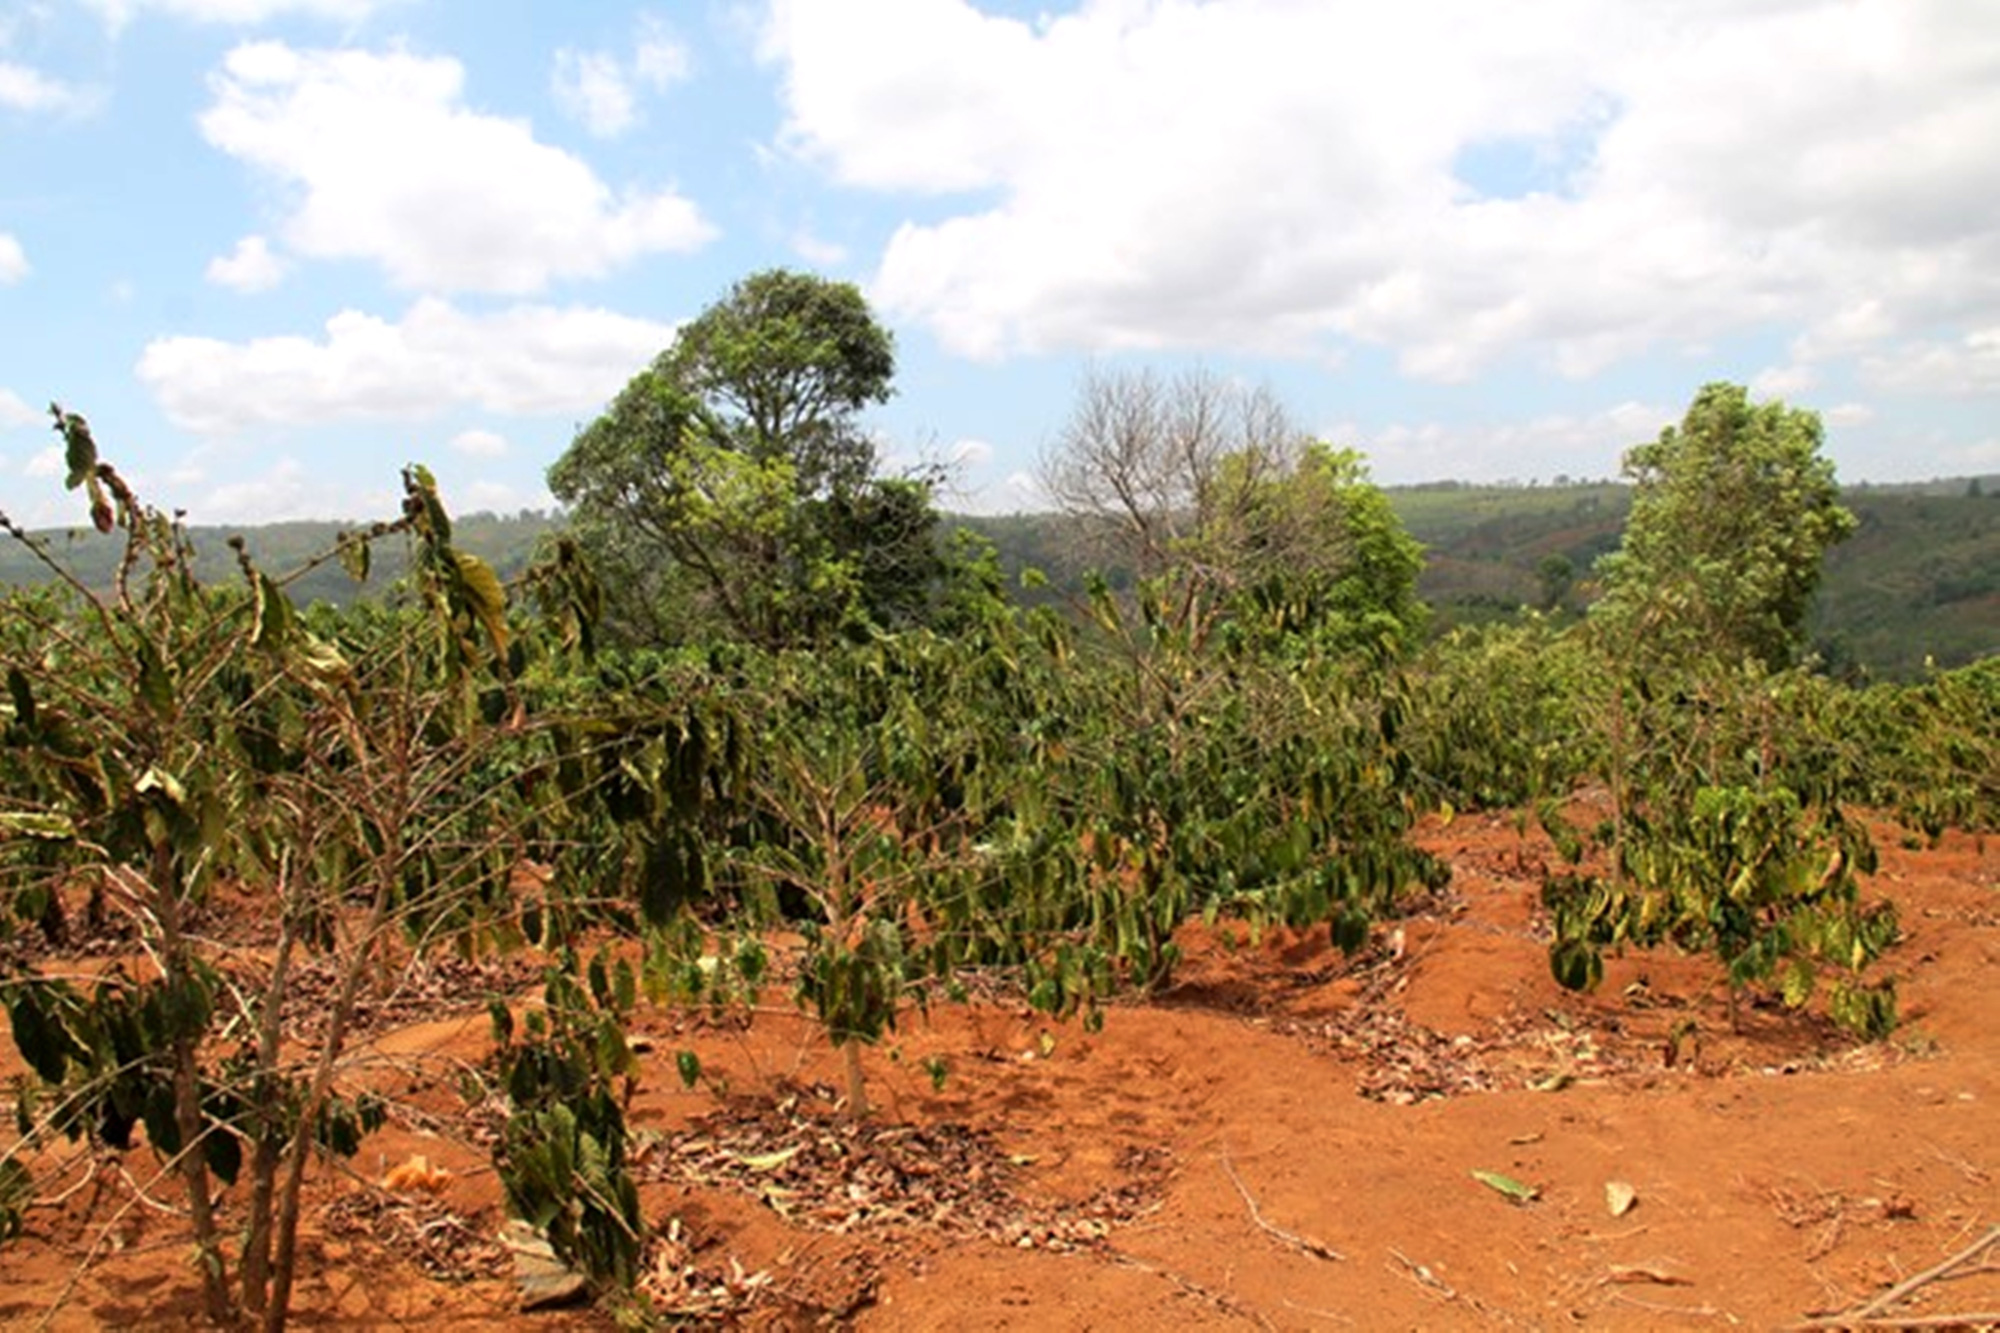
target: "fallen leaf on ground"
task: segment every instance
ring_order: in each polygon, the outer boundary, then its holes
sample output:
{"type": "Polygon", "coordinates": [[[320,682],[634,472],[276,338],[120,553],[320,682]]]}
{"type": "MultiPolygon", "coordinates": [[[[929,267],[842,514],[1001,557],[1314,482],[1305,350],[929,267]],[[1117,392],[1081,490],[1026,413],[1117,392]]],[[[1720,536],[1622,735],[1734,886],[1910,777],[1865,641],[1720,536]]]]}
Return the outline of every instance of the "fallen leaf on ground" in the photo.
{"type": "Polygon", "coordinates": [[[1474,1169],[1470,1174],[1480,1183],[1506,1196],[1517,1204],[1525,1204],[1539,1197],[1539,1189],[1500,1173],[1474,1169]]]}

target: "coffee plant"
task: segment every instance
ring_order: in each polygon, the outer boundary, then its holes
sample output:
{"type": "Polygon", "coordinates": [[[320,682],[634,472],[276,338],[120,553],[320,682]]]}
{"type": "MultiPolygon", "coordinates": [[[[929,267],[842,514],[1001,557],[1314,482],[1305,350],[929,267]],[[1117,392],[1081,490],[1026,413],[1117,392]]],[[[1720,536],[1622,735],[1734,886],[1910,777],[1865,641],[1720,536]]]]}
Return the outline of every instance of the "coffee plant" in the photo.
{"type": "Polygon", "coordinates": [[[396,536],[413,543],[413,574],[406,604],[358,647],[321,634],[239,543],[236,584],[204,579],[180,522],[143,503],[98,452],[87,422],[56,409],[72,489],[85,490],[94,528],[123,542],[113,588],[86,588],[42,541],[0,515],[0,526],[47,565],[58,593],[14,598],[0,650],[8,690],[0,765],[0,922],[56,940],[86,931],[125,941],[120,958],[86,985],[17,961],[0,980],[16,1044],[36,1077],[18,1102],[25,1137],[7,1158],[8,1231],[17,1230],[27,1151],[53,1134],[128,1151],[137,1130],[181,1186],[210,1318],[252,1314],[268,1329],[282,1327],[290,1304],[302,1183],[316,1150],[352,1154],[383,1108],[341,1083],[352,1023],[366,992],[409,955],[447,940],[469,945],[479,923],[505,920],[518,843],[522,756],[507,757],[528,731],[510,672],[522,660],[493,571],[451,545],[450,525],[428,473],[409,468],[401,516],[343,540],[334,557],[365,573],[369,544],[396,536]],[[210,936],[209,900],[220,886],[255,897],[272,934],[248,950],[210,936]],[[332,962],[332,992],[309,1044],[291,1034],[298,972],[313,957],[332,962]],[[239,1221],[223,1226],[224,1193],[244,1186],[239,1221]]]}

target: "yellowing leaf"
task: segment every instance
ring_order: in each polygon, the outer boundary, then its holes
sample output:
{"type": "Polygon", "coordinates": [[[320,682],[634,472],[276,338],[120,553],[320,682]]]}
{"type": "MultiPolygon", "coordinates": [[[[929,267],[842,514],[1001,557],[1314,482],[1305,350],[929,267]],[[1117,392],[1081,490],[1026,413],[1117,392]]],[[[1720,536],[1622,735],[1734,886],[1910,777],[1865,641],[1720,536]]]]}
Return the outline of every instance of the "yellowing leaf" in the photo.
{"type": "Polygon", "coordinates": [[[186,797],[185,789],[175,776],[157,767],[149,767],[135,783],[135,790],[141,795],[157,790],[176,806],[184,804],[186,797]]]}
{"type": "Polygon", "coordinates": [[[59,841],[75,838],[75,828],[69,817],[59,814],[35,812],[0,812],[0,840],[16,836],[59,841]]]}

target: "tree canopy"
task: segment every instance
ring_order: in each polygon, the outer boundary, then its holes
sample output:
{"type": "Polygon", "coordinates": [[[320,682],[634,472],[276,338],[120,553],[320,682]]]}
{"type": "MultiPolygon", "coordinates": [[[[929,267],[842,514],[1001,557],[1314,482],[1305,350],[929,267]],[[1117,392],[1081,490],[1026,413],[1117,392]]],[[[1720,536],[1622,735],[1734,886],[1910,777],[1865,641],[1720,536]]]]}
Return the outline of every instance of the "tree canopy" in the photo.
{"type": "Polygon", "coordinates": [[[1194,549],[1230,574],[1237,619],[1266,637],[1310,639],[1323,650],[1396,656],[1416,646],[1428,618],[1415,588],[1423,565],[1422,546],[1409,536],[1381,491],[1372,484],[1361,453],[1316,442],[1306,445],[1285,465],[1244,453],[1224,458],[1218,489],[1239,502],[1209,519],[1194,549]]]}
{"type": "Polygon", "coordinates": [[[879,478],[875,447],[859,424],[862,411],[891,397],[895,364],[893,342],[855,286],[782,269],[748,276],[679,331],[673,343],[628,383],[604,414],[584,428],[549,473],[550,490],[569,507],[576,531],[604,572],[614,622],[630,636],[657,641],[717,632],[770,646],[814,640],[858,620],[888,623],[919,613],[944,565],[937,548],[931,477],[879,478]]]}
{"type": "Polygon", "coordinates": [[[1185,614],[1224,620],[1265,643],[1311,643],[1317,649],[1396,656],[1419,640],[1427,617],[1415,591],[1423,553],[1370,480],[1361,454],[1314,441],[1296,427],[1275,395],[1196,370],[1169,380],[1141,371],[1095,373],[1087,378],[1057,444],[1043,460],[1042,484],[1064,512],[1085,525],[1095,557],[1142,579],[1179,581],[1187,595],[1167,599],[1185,614]]]}
{"type": "Polygon", "coordinates": [[[1624,472],[1636,489],[1621,548],[1598,564],[1606,592],[1593,613],[1635,646],[1671,659],[1703,654],[1754,658],[1775,669],[1797,657],[1827,550],[1853,533],[1857,519],[1839,503],[1833,463],[1822,454],[1823,430],[1818,414],[1775,401],[1752,405],[1745,387],[1716,382],[1700,390],[1679,427],[1667,427],[1656,441],[1636,446],[1625,455],[1624,472]]]}

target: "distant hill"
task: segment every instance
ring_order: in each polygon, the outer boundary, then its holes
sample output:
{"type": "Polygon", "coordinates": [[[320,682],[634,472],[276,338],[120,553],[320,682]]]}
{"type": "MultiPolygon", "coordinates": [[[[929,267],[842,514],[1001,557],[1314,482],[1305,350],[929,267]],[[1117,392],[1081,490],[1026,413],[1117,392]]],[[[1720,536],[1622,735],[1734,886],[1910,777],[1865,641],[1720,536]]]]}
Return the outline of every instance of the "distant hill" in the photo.
{"type": "MultiPolygon", "coordinates": [[[[1861,519],[1858,533],[1831,553],[1812,629],[1814,644],[1836,669],[1861,668],[1879,678],[1910,679],[1922,674],[1927,660],[1948,668],[2000,653],[2000,476],[1843,488],[1842,499],[1861,519]]],[[[1544,576],[1544,562],[1565,561],[1571,578],[1553,608],[1573,615],[1589,602],[1593,562],[1619,545],[1630,504],[1630,488],[1611,482],[1591,482],[1542,486],[1494,486],[1452,482],[1384,489],[1404,525],[1427,549],[1419,593],[1432,605],[1437,629],[1514,618],[1526,607],[1544,606],[1553,587],[1544,576]]],[[[1050,576],[1044,599],[1071,597],[1081,589],[1083,569],[1072,553],[1062,519],[1050,514],[955,519],[993,541],[1010,573],[1033,564],[1050,576]]]]}
{"type": "MultiPolygon", "coordinates": [[[[304,565],[308,560],[332,550],[340,533],[361,525],[318,521],[301,521],[237,527],[190,526],[197,564],[208,578],[223,582],[235,571],[235,557],[227,544],[229,537],[241,535],[260,570],[280,577],[304,565]]],[[[516,576],[528,565],[538,540],[557,525],[554,517],[528,511],[510,518],[482,512],[452,516],[453,543],[491,563],[503,580],[516,576]]],[[[378,593],[408,571],[407,548],[404,539],[393,537],[377,543],[368,582],[358,585],[335,560],[317,567],[291,583],[291,593],[300,606],[323,600],[340,606],[378,593]]],[[[109,588],[123,547],[121,534],[105,537],[87,528],[38,534],[50,542],[53,551],[87,586],[109,588]]],[[[0,537],[0,587],[45,582],[46,570],[15,543],[0,537]]]]}
{"type": "MultiPolygon", "coordinates": [[[[2000,476],[1899,485],[1850,485],[1841,498],[1861,519],[1858,533],[1831,553],[1813,628],[1814,642],[1831,664],[1891,679],[1914,679],[1929,661],[1946,668],[2000,653],[2000,476]]],[[[1618,546],[1631,496],[1623,484],[1594,482],[1539,486],[1495,486],[1447,483],[1385,489],[1408,530],[1426,546],[1427,565],[1419,585],[1440,629],[1512,618],[1560,593],[1552,605],[1558,614],[1575,614],[1589,601],[1594,560],[1618,546]]],[[[951,517],[949,521],[992,540],[1010,576],[1031,565],[1048,576],[1045,588],[1017,590],[1025,601],[1064,602],[1080,594],[1087,568],[1070,538],[1070,524],[1055,514],[951,517]]],[[[295,522],[238,528],[191,528],[203,567],[220,572],[234,565],[225,539],[240,532],[263,569],[281,573],[330,548],[345,524],[295,522]]],[[[537,542],[556,526],[556,516],[528,512],[510,517],[478,512],[454,518],[454,539],[510,579],[527,566],[537,542]]],[[[292,585],[301,604],[321,599],[340,604],[374,594],[405,572],[403,546],[395,539],[381,544],[370,582],[359,587],[331,562],[292,585]]],[[[120,546],[116,540],[88,532],[52,535],[57,549],[87,583],[108,586],[120,546]]],[[[44,572],[12,543],[0,541],[0,585],[41,582],[44,572]]],[[[1128,571],[1105,571],[1114,587],[1128,582],[1128,571]]]]}

